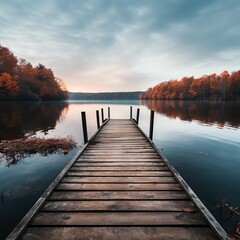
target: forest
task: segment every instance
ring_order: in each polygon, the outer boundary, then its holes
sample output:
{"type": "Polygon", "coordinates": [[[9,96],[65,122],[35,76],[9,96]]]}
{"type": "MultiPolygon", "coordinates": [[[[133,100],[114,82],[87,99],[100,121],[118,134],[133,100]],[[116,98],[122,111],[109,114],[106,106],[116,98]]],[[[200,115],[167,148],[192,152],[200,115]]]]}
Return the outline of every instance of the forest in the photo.
{"type": "Polygon", "coordinates": [[[28,100],[35,101],[63,100],[67,98],[67,90],[65,85],[63,81],[55,76],[52,70],[46,67],[42,64],[39,64],[33,68],[32,64],[23,59],[19,59],[6,47],[0,46],[0,101],[30,101],[28,100]]]}
{"type": "Polygon", "coordinates": [[[179,80],[172,80],[165,82],[159,84],[152,88],[149,88],[147,91],[140,95],[140,99],[151,99],[174,100],[182,100],[186,99],[199,100],[240,100],[240,71],[232,72],[231,74],[227,71],[225,71],[219,75],[215,74],[205,75],[199,78],[189,77],[184,77],[179,80]]]}
{"type": "Polygon", "coordinates": [[[73,93],[69,92],[68,94],[69,100],[138,100],[141,93],[142,94],[144,92],[138,91],[135,92],[111,92],[93,93],[89,93],[77,92],[73,93]]]}

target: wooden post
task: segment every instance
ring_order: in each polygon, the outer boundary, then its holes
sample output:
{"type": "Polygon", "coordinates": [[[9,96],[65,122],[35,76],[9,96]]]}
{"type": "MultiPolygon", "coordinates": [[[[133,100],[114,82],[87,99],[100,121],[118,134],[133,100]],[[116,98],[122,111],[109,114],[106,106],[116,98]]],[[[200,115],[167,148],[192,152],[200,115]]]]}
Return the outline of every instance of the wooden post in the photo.
{"type": "Polygon", "coordinates": [[[102,107],[101,109],[101,113],[102,121],[102,125],[104,122],[104,112],[102,107]]]}
{"type": "Polygon", "coordinates": [[[130,119],[132,119],[132,106],[130,106],[130,119]]]}
{"type": "Polygon", "coordinates": [[[140,110],[141,109],[137,108],[136,121],[137,126],[139,123],[139,114],[140,110]]]}
{"type": "Polygon", "coordinates": [[[108,119],[110,119],[110,107],[108,107],[108,119]]]}
{"type": "Polygon", "coordinates": [[[85,145],[88,141],[87,127],[86,118],[86,113],[85,112],[81,112],[82,122],[83,135],[84,139],[84,143],[85,145]]]}
{"type": "Polygon", "coordinates": [[[154,110],[151,110],[150,117],[150,124],[149,133],[149,137],[152,141],[153,137],[153,133],[154,119],[154,110]]]}
{"type": "Polygon", "coordinates": [[[96,114],[97,126],[98,130],[100,127],[100,121],[99,114],[99,110],[96,110],[96,114]]]}

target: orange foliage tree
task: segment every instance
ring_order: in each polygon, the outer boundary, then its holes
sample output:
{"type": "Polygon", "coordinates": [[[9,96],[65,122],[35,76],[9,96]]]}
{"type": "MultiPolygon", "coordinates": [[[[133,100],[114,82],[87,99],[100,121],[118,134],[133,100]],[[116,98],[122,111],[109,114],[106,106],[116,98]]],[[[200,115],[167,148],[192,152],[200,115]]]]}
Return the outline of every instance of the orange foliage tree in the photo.
{"type": "Polygon", "coordinates": [[[0,77],[0,101],[1,99],[8,100],[13,98],[18,95],[19,90],[19,86],[17,80],[17,78],[12,78],[10,74],[6,73],[2,73],[0,77]]]}
{"type": "Polygon", "coordinates": [[[140,99],[190,99],[213,100],[240,100],[240,71],[234,72],[230,74],[226,71],[225,71],[219,75],[215,74],[208,75],[195,79],[192,77],[185,77],[180,80],[172,80],[165,82],[159,84],[152,88],[149,88],[146,92],[141,94],[140,99]]]}
{"type": "Polygon", "coordinates": [[[45,67],[44,65],[40,64],[35,67],[33,67],[30,63],[23,59],[18,60],[9,49],[0,45],[0,73],[2,81],[1,86],[1,93],[0,100],[61,100],[66,99],[67,96],[66,89],[61,88],[64,84],[62,80],[60,85],[52,70],[45,67]]]}
{"type": "Polygon", "coordinates": [[[16,66],[17,66],[17,59],[9,49],[0,45],[0,75],[6,72],[12,75],[14,74],[16,66]]]}

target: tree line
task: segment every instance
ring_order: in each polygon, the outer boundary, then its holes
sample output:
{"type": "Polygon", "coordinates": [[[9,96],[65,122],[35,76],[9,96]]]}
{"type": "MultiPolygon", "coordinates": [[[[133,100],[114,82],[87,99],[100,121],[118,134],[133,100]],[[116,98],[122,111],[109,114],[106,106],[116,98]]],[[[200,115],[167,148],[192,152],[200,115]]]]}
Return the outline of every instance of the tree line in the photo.
{"type": "Polygon", "coordinates": [[[63,81],[55,76],[52,70],[48,68],[41,64],[39,64],[33,68],[32,64],[23,59],[19,59],[6,47],[0,46],[0,101],[23,100],[41,100],[45,101],[52,100],[62,100],[66,99],[67,95],[67,90],[65,85],[63,81]]]}
{"type": "Polygon", "coordinates": [[[165,82],[159,84],[152,88],[150,88],[140,96],[140,99],[151,99],[176,100],[180,99],[213,100],[240,100],[240,71],[232,72],[230,75],[228,71],[225,71],[219,75],[215,74],[205,75],[199,78],[189,77],[184,77],[179,80],[172,80],[165,82]]]}
{"type": "Polygon", "coordinates": [[[135,92],[111,92],[93,93],[89,93],[77,92],[73,93],[69,92],[68,96],[70,100],[138,100],[141,93],[142,94],[144,92],[138,91],[135,92]]]}

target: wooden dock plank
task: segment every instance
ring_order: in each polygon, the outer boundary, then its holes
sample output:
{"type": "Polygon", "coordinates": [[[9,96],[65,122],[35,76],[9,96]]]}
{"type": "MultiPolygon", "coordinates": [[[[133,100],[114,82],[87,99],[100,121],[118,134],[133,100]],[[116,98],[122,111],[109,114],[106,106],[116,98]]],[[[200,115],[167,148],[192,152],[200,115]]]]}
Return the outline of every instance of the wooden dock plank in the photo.
{"type": "Polygon", "coordinates": [[[98,161],[126,161],[124,162],[131,161],[139,162],[142,161],[155,161],[159,159],[155,156],[154,157],[148,156],[136,156],[138,157],[130,156],[126,156],[125,158],[121,158],[121,156],[98,156],[94,155],[96,156],[84,156],[78,161],[85,161],[89,160],[98,161]]]}
{"type": "Polygon", "coordinates": [[[164,170],[168,170],[167,166],[166,165],[162,166],[163,165],[155,166],[134,166],[136,167],[130,166],[115,167],[109,166],[101,166],[103,167],[96,166],[92,166],[94,167],[88,166],[89,167],[84,166],[74,165],[71,169],[71,171],[155,171],[164,170]]]}
{"type": "Polygon", "coordinates": [[[65,175],[68,176],[114,176],[123,176],[127,177],[134,176],[145,176],[143,177],[152,176],[171,176],[172,174],[172,172],[165,170],[167,171],[93,171],[89,172],[83,171],[67,171],[69,172],[65,175]]]}
{"type": "MultiPolygon", "coordinates": [[[[147,239],[180,239],[215,240],[219,238],[211,228],[208,222],[194,202],[166,161],[157,151],[148,139],[136,126],[131,120],[110,120],[104,124],[98,133],[87,145],[78,158],[74,160],[55,185],[53,189],[48,191],[48,196],[43,203],[31,216],[26,227],[22,228],[20,239],[47,239],[51,240],[56,239],[117,239],[128,240],[147,239]]],[[[17,239],[10,236],[9,240],[17,239]]]]}
{"type": "Polygon", "coordinates": [[[197,212],[190,213],[182,212],[39,212],[35,217],[31,223],[31,225],[41,226],[39,225],[48,226],[107,226],[149,226],[147,225],[154,226],[180,225],[195,225],[199,226],[200,225],[204,226],[207,225],[203,218],[201,214],[197,212]]]}
{"type": "Polygon", "coordinates": [[[105,184],[101,183],[97,184],[77,183],[60,183],[57,187],[56,189],[59,190],[89,190],[87,191],[96,190],[110,190],[114,191],[119,190],[125,190],[123,191],[130,190],[132,191],[137,190],[174,190],[174,191],[178,190],[182,190],[181,186],[178,184],[174,183],[170,184],[162,183],[152,183],[130,184],[126,183],[118,184],[105,184]]]}
{"type": "Polygon", "coordinates": [[[150,166],[148,167],[155,166],[161,166],[166,164],[164,162],[159,160],[159,162],[132,162],[128,161],[122,162],[109,162],[103,161],[99,162],[87,161],[89,162],[83,161],[77,161],[73,166],[92,167],[117,167],[132,166],[130,167],[137,166],[150,166]]]}
{"type": "Polygon", "coordinates": [[[189,199],[189,196],[183,191],[168,191],[164,190],[166,191],[54,191],[50,197],[49,199],[52,200],[184,200],[189,199]]]}
{"type": "Polygon", "coordinates": [[[176,179],[173,177],[105,177],[69,177],[65,176],[67,177],[63,178],[62,183],[73,182],[79,182],[100,183],[147,183],[177,183],[176,179]]]}
{"type": "Polygon", "coordinates": [[[211,229],[207,227],[148,227],[99,227],[77,227],[29,227],[25,233],[22,239],[24,240],[35,239],[40,239],[57,240],[61,239],[76,240],[76,239],[81,240],[93,239],[95,240],[104,239],[111,240],[109,239],[122,240],[150,240],[184,240],[188,239],[195,240],[214,240],[218,239],[211,229]]]}
{"type": "Polygon", "coordinates": [[[50,212],[48,211],[60,212],[67,211],[65,212],[74,211],[76,212],[81,211],[138,211],[174,211],[183,212],[184,208],[188,208],[192,211],[197,211],[194,205],[191,201],[177,201],[171,200],[173,201],[165,200],[166,201],[160,200],[156,201],[156,200],[151,201],[147,200],[143,201],[144,200],[138,201],[135,200],[131,201],[127,200],[109,201],[93,201],[90,200],[86,201],[48,201],[43,207],[40,211],[45,211],[50,212]]]}

